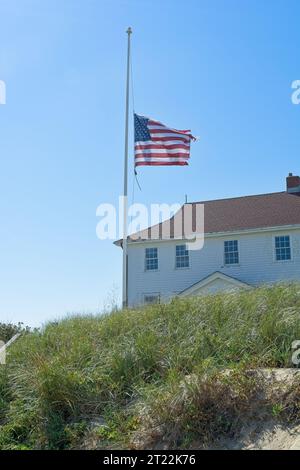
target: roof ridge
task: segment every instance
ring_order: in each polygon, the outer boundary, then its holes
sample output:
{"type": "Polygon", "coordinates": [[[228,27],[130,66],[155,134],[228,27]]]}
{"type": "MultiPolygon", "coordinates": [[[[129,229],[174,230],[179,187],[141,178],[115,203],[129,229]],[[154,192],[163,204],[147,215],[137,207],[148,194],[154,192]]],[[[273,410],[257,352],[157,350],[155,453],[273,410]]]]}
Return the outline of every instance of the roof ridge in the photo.
{"type": "Polygon", "coordinates": [[[256,197],[270,196],[271,195],[285,194],[289,195],[290,194],[285,191],[279,191],[281,192],[277,192],[258,194],[250,195],[240,196],[225,198],[215,199],[198,201],[194,201],[186,203],[183,205],[196,204],[212,202],[223,201],[227,200],[242,199],[256,197]]]}

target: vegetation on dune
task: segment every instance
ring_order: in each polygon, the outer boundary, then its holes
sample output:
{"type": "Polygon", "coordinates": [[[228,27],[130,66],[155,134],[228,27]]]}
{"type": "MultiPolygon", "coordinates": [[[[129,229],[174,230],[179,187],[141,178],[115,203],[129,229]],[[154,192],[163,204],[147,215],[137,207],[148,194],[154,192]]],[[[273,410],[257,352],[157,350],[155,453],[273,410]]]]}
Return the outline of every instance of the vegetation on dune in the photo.
{"type": "MultiPolygon", "coordinates": [[[[0,366],[0,449],[44,448],[55,449],[85,447],[101,448],[154,446],[163,439],[171,447],[187,447],[196,440],[204,442],[227,433],[233,433],[239,423],[239,419],[257,392],[258,384],[247,371],[259,367],[291,367],[291,342],[300,338],[300,285],[261,288],[245,292],[173,300],[166,304],[113,312],[102,317],[84,316],[72,317],[54,324],[49,324],[41,331],[30,332],[11,346],[6,366],[0,366]],[[226,368],[234,370],[229,376],[223,373],[226,368]]],[[[293,419],[299,419],[300,397],[297,389],[294,393],[293,419]]],[[[278,403],[270,407],[270,412],[281,407],[278,403]]]]}

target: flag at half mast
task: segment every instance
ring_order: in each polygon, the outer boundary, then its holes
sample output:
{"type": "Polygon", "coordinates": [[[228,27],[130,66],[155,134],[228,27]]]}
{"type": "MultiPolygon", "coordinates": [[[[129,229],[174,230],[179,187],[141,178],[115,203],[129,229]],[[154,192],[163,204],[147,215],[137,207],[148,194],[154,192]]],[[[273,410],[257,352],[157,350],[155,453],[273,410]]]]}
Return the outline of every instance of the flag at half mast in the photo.
{"type": "Polygon", "coordinates": [[[196,139],[192,135],[190,130],[178,130],[170,128],[159,122],[146,117],[134,114],[135,142],[135,166],[159,166],[182,165],[188,165],[188,161],[190,156],[190,142],[196,139]]]}

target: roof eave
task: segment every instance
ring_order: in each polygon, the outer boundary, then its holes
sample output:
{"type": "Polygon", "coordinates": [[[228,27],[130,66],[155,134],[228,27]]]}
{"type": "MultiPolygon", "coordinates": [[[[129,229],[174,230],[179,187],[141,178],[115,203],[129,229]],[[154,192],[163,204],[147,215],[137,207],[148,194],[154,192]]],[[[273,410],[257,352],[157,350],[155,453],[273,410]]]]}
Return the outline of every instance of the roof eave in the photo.
{"type": "MultiPolygon", "coordinates": [[[[300,223],[298,224],[294,224],[274,226],[265,227],[247,228],[248,229],[231,230],[219,232],[208,232],[204,233],[204,237],[209,238],[215,237],[230,236],[247,234],[264,232],[268,232],[286,230],[293,230],[300,229],[300,223]]],[[[193,240],[189,238],[177,238],[155,239],[141,239],[143,238],[136,239],[132,239],[128,238],[128,243],[141,244],[147,243],[164,242],[176,242],[181,241],[192,242],[193,240]]],[[[117,246],[122,247],[123,239],[112,242],[117,246]]]]}

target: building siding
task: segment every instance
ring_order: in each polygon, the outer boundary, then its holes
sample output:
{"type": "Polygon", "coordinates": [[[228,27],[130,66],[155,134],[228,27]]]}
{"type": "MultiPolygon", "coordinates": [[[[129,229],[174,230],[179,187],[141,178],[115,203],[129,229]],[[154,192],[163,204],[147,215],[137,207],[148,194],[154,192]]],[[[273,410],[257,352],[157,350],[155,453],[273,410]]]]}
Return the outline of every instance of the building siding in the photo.
{"type": "Polygon", "coordinates": [[[218,271],[254,286],[266,283],[271,283],[283,281],[295,281],[300,280],[300,229],[289,229],[285,230],[277,230],[265,232],[248,233],[236,235],[206,237],[202,250],[190,251],[190,268],[175,269],[175,250],[176,244],[183,244],[179,241],[160,241],[140,243],[128,243],[128,298],[129,305],[135,305],[143,303],[144,295],[152,293],[160,293],[161,299],[166,300],[211,274],[218,271]],[[274,251],[274,237],[278,235],[290,235],[291,239],[292,255],[292,261],[276,261],[274,251]],[[224,266],[224,240],[239,240],[239,265],[224,266]],[[158,271],[151,272],[145,272],[145,247],[158,247],[159,267],[158,271]]]}

